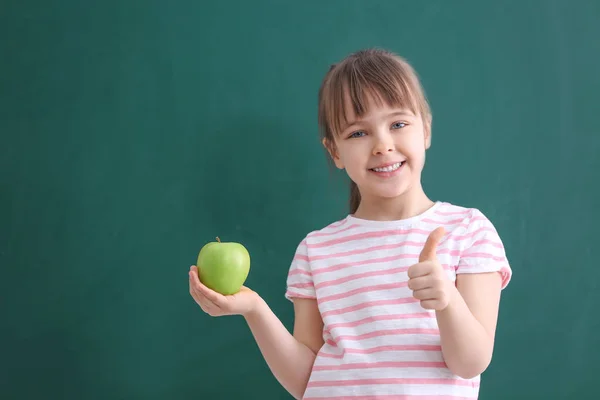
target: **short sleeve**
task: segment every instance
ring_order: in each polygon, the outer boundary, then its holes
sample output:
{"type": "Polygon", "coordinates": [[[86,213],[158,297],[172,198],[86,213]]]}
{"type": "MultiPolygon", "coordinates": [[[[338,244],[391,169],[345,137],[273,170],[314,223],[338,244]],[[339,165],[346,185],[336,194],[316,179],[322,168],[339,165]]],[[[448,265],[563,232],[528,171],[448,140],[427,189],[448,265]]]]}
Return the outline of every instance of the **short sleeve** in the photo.
{"type": "Polygon", "coordinates": [[[500,272],[502,279],[502,290],[507,286],[512,276],[512,271],[508,261],[503,243],[496,229],[490,220],[478,210],[474,210],[466,232],[462,238],[463,244],[460,258],[455,274],[473,273],[500,272]]]}
{"type": "Polygon", "coordinates": [[[304,239],[298,246],[290,267],[287,278],[287,286],[285,296],[289,301],[293,298],[304,298],[315,299],[316,297],[309,260],[306,239],[304,239]]]}

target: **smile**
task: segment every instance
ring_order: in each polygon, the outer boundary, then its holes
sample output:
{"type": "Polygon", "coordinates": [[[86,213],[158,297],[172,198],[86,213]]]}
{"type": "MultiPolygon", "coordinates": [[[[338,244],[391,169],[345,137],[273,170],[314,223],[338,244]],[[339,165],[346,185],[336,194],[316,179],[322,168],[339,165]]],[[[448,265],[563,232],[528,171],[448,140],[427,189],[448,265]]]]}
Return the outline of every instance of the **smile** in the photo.
{"type": "Polygon", "coordinates": [[[392,164],[385,167],[375,168],[369,169],[376,172],[392,172],[396,170],[405,163],[403,162],[397,162],[399,163],[392,164]]]}

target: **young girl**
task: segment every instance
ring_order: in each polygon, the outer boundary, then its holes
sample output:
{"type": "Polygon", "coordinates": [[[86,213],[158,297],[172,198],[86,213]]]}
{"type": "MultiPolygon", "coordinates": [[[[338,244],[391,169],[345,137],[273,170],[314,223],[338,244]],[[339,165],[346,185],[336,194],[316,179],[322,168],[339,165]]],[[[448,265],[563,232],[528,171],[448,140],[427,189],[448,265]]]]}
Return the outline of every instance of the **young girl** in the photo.
{"type": "Polygon", "coordinates": [[[379,49],[369,49],[352,54],[329,70],[319,92],[319,119],[323,144],[337,167],[345,170],[352,182],[350,212],[346,217],[306,236],[299,245],[289,271],[285,296],[293,302],[295,319],[292,336],[257,293],[245,287],[237,295],[221,296],[200,284],[197,267],[192,266],[189,273],[191,295],[204,311],[213,316],[238,314],[244,317],[271,371],[287,391],[297,399],[477,399],[479,389],[479,376],[491,362],[501,289],[509,282],[511,271],[500,239],[493,225],[479,210],[430,200],[422,188],[421,177],[426,151],[431,145],[431,112],[418,79],[410,65],[397,55],[379,49]]]}

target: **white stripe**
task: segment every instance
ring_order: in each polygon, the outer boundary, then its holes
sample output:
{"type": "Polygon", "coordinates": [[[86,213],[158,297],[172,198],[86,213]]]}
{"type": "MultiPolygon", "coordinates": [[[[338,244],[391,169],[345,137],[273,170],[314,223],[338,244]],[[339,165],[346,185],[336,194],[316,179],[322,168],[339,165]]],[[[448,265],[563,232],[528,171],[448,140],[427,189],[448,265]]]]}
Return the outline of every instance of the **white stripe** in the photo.
{"type": "MultiPolygon", "coordinates": [[[[377,361],[388,361],[392,362],[397,361],[416,361],[439,362],[443,362],[444,360],[441,352],[431,351],[411,351],[401,350],[399,351],[385,350],[376,355],[377,361]]],[[[357,363],[371,361],[373,360],[373,354],[358,354],[349,352],[344,355],[343,363],[357,363]]],[[[314,365],[340,365],[340,360],[338,359],[327,357],[318,357],[314,365]]],[[[333,350],[324,350],[330,354],[335,354],[333,350]]]]}
{"type": "MultiPolygon", "coordinates": [[[[355,396],[358,400],[361,396],[388,395],[392,393],[399,393],[398,387],[394,385],[374,385],[372,386],[355,386],[337,387],[334,389],[327,387],[309,388],[305,394],[305,398],[309,399],[313,397],[322,397],[326,398],[336,396],[355,396]]],[[[407,385],[402,387],[402,394],[407,395],[444,395],[448,396],[451,395],[459,397],[471,397],[475,400],[477,395],[477,389],[468,387],[441,385],[407,385]]]]}
{"type": "Polygon", "coordinates": [[[342,380],[363,379],[394,378],[419,378],[460,379],[452,374],[447,368],[429,368],[375,368],[357,369],[341,371],[337,370],[327,371],[314,371],[312,380],[317,381],[342,380]]]}
{"type": "Polygon", "coordinates": [[[337,340],[338,347],[347,347],[354,348],[358,347],[363,348],[372,348],[386,345],[404,345],[409,344],[413,345],[417,344],[422,345],[439,345],[441,344],[439,336],[432,335],[403,334],[405,335],[384,335],[360,340],[346,339],[337,340]]]}

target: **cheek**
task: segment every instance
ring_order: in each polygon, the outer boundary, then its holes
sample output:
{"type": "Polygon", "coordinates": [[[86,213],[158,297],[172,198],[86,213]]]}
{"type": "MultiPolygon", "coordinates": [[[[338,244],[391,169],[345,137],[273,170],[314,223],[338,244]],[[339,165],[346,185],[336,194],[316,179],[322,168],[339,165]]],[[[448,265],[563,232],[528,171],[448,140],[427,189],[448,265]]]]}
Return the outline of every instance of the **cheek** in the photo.
{"type": "Polygon", "coordinates": [[[405,144],[404,148],[407,153],[407,156],[418,163],[424,160],[425,154],[425,144],[423,140],[419,140],[416,138],[405,144]]]}
{"type": "Polygon", "coordinates": [[[362,163],[361,162],[360,152],[357,146],[346,146],[340,147],[339,156],[341,161],[344,165],[346,169],[350,168],[351,169],[356,169],[358,164],[362,163]]]}
{"type": "Polygon", "coordinates": [[[340,155],[340,159],[343,164],[346,174],[354,181],[360,181],[364,175],[367,161],[363,155],[362,157],[360,152],[353,148],[354,149],[345,149],[340,155]]]}
{"type": "Polygon", "coordinates": [[[361,165],[359,164],[355,158],[349,157],[347,154],[346,156],[343,160],[344,167],[347,173],[350,177],[355,177],[361,169],[361,165]]]}

